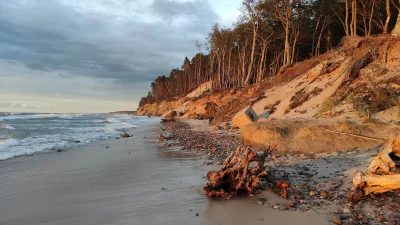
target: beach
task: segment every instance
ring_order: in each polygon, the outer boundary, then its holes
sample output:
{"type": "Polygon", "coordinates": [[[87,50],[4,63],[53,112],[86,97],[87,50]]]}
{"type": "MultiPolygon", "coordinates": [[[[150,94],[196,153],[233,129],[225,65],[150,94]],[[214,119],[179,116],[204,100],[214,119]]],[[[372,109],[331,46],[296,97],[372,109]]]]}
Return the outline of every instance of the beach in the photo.
{"type": "Polygon", "coordinates": [[[285,204],[286,200],[271,192],[267,192],[251,197],[244,197],[227,200],[210,200],[200,191],[206,182],[205,175],[208,170],[218,168],[216,165],[204,166],[204,155],[183,153],[175,147],[167,148],[157,140],[161,129],[159,122],[152,122],[128,132],[134,137],[123,139],[108,139],[68,149],[64,152],[53,152],[17,158],[0,162],[0,224],[12,225],[33,224],[65,225],[80,224],[233,224],[328,224],[326,216],[314,212],[284,211],[273,209],[274,204],[285,204]],[[260,205],[256,203],[258,198],[268,198],[268,205],[260,205]]]}

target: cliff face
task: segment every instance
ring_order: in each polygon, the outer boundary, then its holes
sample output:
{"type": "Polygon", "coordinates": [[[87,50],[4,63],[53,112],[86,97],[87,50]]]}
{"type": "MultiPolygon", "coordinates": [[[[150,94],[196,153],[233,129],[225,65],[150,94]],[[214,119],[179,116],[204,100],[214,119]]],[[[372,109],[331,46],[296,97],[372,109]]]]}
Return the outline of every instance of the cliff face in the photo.
{"type": "Polygon", "coordinates": [[[377,36],[379,37],[363,38],[356,37],[344,39],[342,46],[317,58],[305,61],[283,69],[277,77],[267,80],[259,85],[233,89],[211,94],[207,92],[207,84],[203,84],[201,88],[176,101],[165,101],[146,105],[138,109],[138,115],[150,115],[161,116],[173,110],[177,112],[178,116],[184,118],[214,118],[213,122],[217,123],[231,120],[235,114],[248,106],[252,106],[258,115],[266,113],[270,114],[269,119],[286,119],[301,118],[305,119],[325,117],[356,117],[377,115],[390,108],[398,105],[398,93],[400,93],[400,38],[388,36],[377,36]]]}

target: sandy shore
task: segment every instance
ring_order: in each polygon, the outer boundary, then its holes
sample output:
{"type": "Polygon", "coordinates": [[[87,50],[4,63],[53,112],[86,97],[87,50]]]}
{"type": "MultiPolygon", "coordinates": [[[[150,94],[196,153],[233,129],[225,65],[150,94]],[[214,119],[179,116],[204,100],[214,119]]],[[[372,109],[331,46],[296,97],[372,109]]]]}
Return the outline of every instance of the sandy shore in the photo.
{"type": "Polygon", "coordinates": [[[125,139],[111,139],[68,150],[61,153],[57,152],[18,158],[0,162],[0,224],[12,225],[35,224],[67,225],[132,224],[208,224],[212,225],[221,224],[237,225],[242,224],[328,224],[327,215],[312,211],[287,211],[274,209],[273,205],[282,205],[290,201],[278,197],[275,193],[268,192],[252,197],[237,198],[230,200],[209,200],[200,191],[206,181],[205,177],[206,171],[216,166],[203,166],[203,161],[199,155],[184,153],[163,146],[158,140],[161,125],[154,123],[145,125],[131,132],[133,137],[125,139]],[[264,198],[268,200],[266,205],[257,205],[258,198],[264,198]]]}

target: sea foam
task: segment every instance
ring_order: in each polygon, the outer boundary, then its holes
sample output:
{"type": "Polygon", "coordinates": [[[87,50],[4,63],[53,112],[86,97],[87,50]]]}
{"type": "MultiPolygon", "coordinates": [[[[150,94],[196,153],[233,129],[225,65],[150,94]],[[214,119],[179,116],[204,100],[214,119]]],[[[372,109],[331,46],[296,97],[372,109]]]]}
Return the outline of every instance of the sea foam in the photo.
{"type": "Polygon", "coordinates": [[[4,129],[15,130],[15,128],[13,126],[5,124],[0,124],[0,129],[4,129]]]}

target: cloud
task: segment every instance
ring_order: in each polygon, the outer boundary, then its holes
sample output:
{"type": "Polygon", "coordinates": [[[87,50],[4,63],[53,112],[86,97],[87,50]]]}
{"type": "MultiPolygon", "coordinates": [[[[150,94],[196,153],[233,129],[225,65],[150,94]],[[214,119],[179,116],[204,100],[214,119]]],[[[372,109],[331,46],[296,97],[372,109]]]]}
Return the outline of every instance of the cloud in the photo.
{"type": "Polygon", "coordinates": [[[4,103],[0,103],[0,108],[7,108],[22,109],[20,108],[29,109],[36,109],[41,108],[43,107],[39,106],[28,104],[12,103],[9,103],[8,102],[4,103]]]}
{"type": "Polygon", "coordinates": [[[194,40],[204,38],[212,24],[218,20],[217,14],[211,10],[209,3],[204,0],[185,2],[166,0],[156,0],[150,5],[146,5],[133,1],[92,1],[88,0],[76,1],[57,0],[41,1],[30,1],[12,0],[0,3],[0,58],[15,62],[20,62],[30,69],[41,71],[67,71],[71,74],[78,76],[86,76],[102,78],[113,78],[124,82],[129,81],[149,81],[156,76],[168,73],[170,69],[179,66],[184,56],[194,54],[194,40]],[[128,9],[123,10],[122,6],[132,6],[131,15],[128,9]],[[146,18],[140,19],[135,16],[139,13],[146,18]],[[136,8],[132,7],[135,2],[136,8]]]}
{"type": "Polygon", "coordinates": [[[27,98],[31,96],[46,98],[50,96],[66,99],[80,99],[88,102],[88,106],[94,101],[106,100],[110,107],[123,105],[130,101],[133,109],[140,98],[147,93],[152,79],[159,75],[168,75],[172,68],[179,68],[185,56],[193,56],[197,50],[194,44],[195,40],[204,41],[213,23],[218,22],[222,19],[214,9],[212,0],[152,0],[36,0],[9,0],[0,2],[0,89],[2,93],[27,98]]]}

